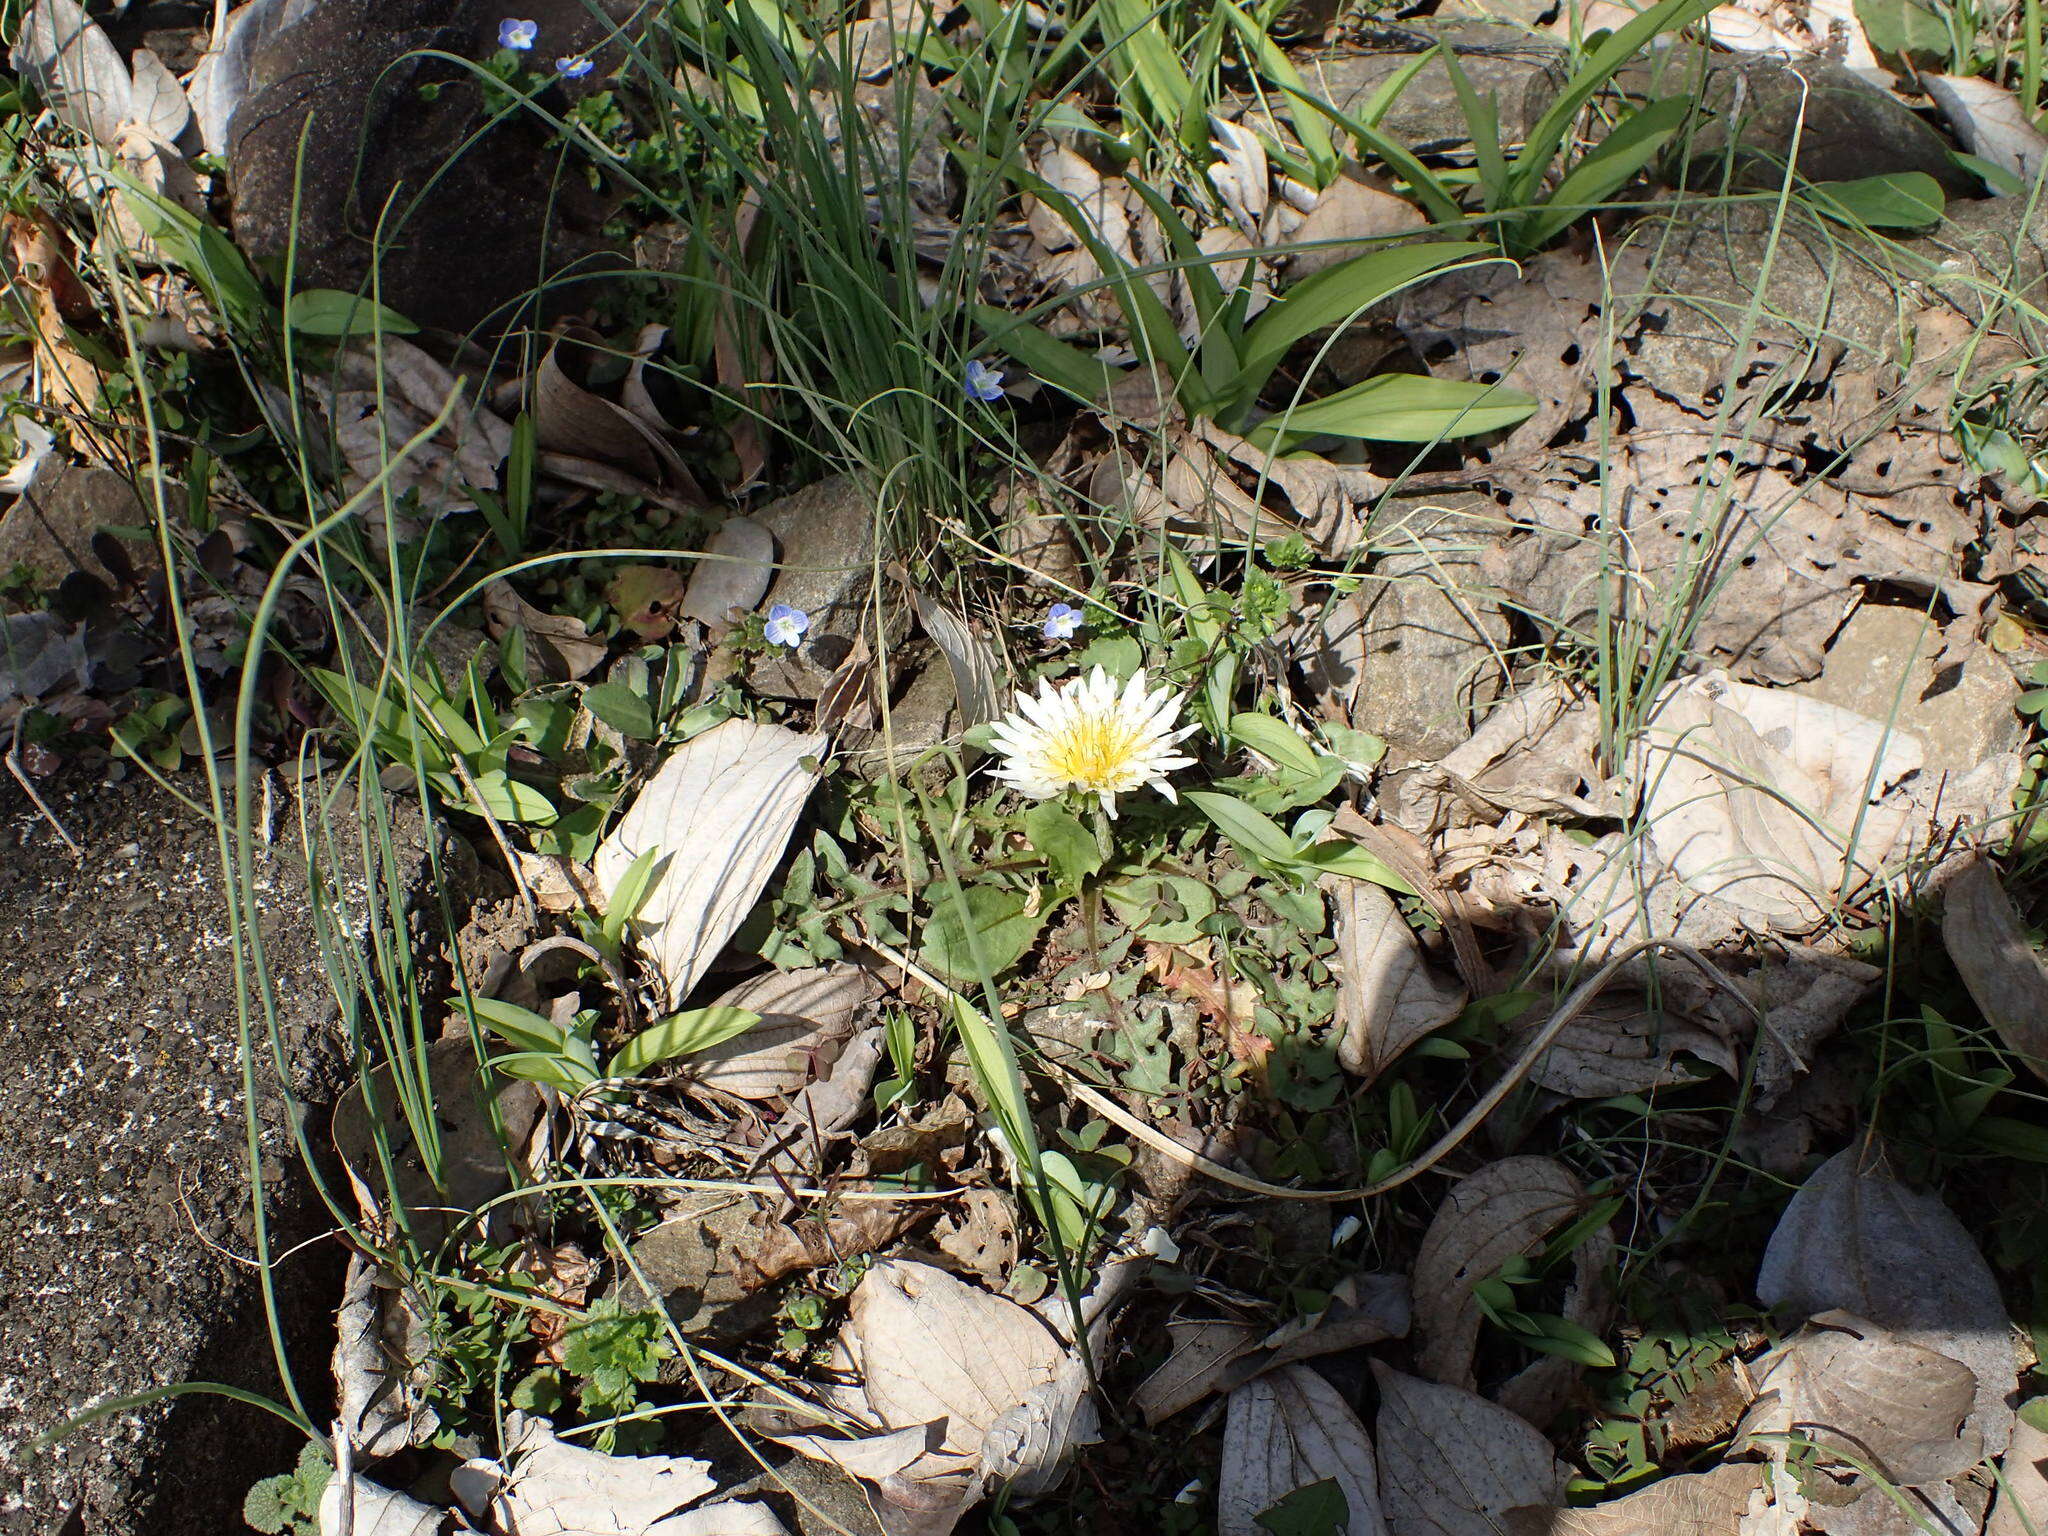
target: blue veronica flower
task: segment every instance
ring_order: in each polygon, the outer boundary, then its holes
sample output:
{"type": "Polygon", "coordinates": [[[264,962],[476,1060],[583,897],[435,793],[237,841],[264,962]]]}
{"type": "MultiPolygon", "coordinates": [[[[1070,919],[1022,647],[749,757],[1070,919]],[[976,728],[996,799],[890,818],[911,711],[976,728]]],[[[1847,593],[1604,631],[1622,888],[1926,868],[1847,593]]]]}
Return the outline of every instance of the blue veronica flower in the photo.
{"type": "Polygon", "coordinates": [[[557,74],[566,79],[580,79],[589,74],[595,66],[588,56],[580,56],[556,58],[554,66],[557,74]]]}
{"type": "Polygon", "coordinates": [[[537,37],[538,25],[536,21],[524,19],[508,18],[501,21],[498,33],[498,44],[500,48],[522,51],[531,50],[537,37]]]}
{"type": "Polygon", "coordinates": [[[769,643],[796,649],[812,624],[809,614],[788,605],[779,603],[772,606],[763,632],[769,643]]]}
{"type": "Polygon", "coordinates": [[[1044,635],[1049,639],[1070,640],[1085,623],[1084,611],[1064,603],[1054,603],[1042,625],[1044,635]]]}
{"type": "Polygon", "coordinates": [[[993,402],[1002,398],[1004,391],[1001,371],[978,360],[971,360],[967,363],[963,385],[965,391],[971,398],[984,402],[993,402]]]}

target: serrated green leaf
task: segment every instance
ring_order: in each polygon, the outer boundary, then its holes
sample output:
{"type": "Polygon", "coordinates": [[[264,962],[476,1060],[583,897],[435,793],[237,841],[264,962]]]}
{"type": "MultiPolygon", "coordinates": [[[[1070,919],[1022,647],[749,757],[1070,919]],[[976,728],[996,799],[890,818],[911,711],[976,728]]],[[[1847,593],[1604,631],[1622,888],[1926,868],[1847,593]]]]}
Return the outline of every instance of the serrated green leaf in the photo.
{"type": "Polygon", "coordinates": [[[635,740],[653,740],[658,734],[651,704],[645,696],[622,683],[606,682],[587,687],[582,693],[582,702],[597,718],[635,740]]]}
{"type": "Polygon", "coordinates": [[[1027,913],[1024,894],[993,886],[967,886],[957,897],[948,891],[938,892],[934,913],[924,929],[920,960],[952,984],[966,987],[987,977],[992,979],[1009,970],[1033,944],[1044,918],[1043,913],[1027,913]]]}
{"type": "Polygon", "coordinates": [[[1033,849],[1045,859],[1055,879],[1070,889],[1078,890],[1083,881],[1102,867],[1102,852],[1097,838],[1068,807],[1056,800],[1046,800],[1034,805],[1024,816],[1025,834],[1033,849]]]}

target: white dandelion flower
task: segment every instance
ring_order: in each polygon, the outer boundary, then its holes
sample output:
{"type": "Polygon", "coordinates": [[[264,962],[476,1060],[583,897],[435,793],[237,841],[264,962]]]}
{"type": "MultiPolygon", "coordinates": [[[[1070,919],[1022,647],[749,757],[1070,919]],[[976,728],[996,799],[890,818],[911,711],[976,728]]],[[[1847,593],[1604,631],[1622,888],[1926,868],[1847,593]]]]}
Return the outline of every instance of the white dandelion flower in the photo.
{"type": "Polygon", "coordinates": [[[1176,796],[1165,775],[1195,762],[1172,749],[1198,726],[1176,726],[1181,705],[1169,688],[1150,689],[1142,669],[1121,687],[1099,666],[1087,675],[1057,687],[1045,682],[1035,698],[1019,692],[1013,712],[992,728],[993,744],[1005,760],[995,776],[1031,798],[1049,798],[1072,790],[1097,796],[1105,812],[1114,818],[1116,796],[1147,784],[1172,800],[1176,796]]]}

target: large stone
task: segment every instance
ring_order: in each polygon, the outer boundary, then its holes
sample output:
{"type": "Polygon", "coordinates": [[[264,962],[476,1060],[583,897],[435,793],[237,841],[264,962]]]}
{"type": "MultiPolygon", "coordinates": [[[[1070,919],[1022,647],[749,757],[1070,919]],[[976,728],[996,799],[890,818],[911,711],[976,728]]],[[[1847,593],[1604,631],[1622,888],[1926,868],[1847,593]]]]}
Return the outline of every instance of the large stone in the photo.
{"type": "Polygon", "coordinates": [[[1787,60],[1767,56],[1710,54],[1686,45],[1665,49],[1620,73],[1616,82],[1632,95],[1692,97],[1706,112],[1687,140],[1688,177],[1696,185],[1719,188],[1726,177],[1732,186],[1777,189],[1789,164],[1806,180],[1820,182],[1908,172],[1928,173],[1952,196],[1972,196],[1978,188],[1975,177],[1955,164],[1947,141],[1898,98],[1833,61],[1812,57],[1787,60]]]}
{"type": "Polygon", "coordinates": [[[872,495],[849,476],[834,476],[779,499],[751,516],[774,536],[778,555],[777,574],[763,602],[765,611],[780,603],[809,615],[810,625],[800,646],[760,657],[749,670],[748,682],[756,691],[772,696],[814,700],[831,673],[851,652],[876,590],[877,511],[872,495]]]}
{"type": "MultiPolygon", "coordinates": [[[[54,454],[44,460],[29,485],[0,519],[0,576],[26,569],[41,592],[52,589],[74,572],[82,572],[111,587],[122,584],[93,550],[94,537],[114,528],[149,528],[155,521],[125,477],[109,469],[69,464],[54,454]]],[[[115,537],[118,541],[117,560],[125,556],[132,568],[156,565],[155,545],[115,537]]]]}
{"type": "MultiPolygon", "coordinates": [[[[1548,107],[1563,80],[1564,47],[1550,40],[1532,37],[1516,28],[1465,19],[1433,24],[1427,32],[1401,27],[1386,34],[1394,47],[1309,61],[1305,68],[1311,90],[1346,114],[1357,114],[1393,75],[1412,64],[1416,55],[1433,49],[1439,40],[1449,43],[1465,75],[1481,98],[1493,97],[1503,131],[1514,139],[1548,107]]],[[[1424,65],[1401,89],[1379,121],[1381,129],[1412,150],[1425,153],[1450,149],[1471,142],[1467,117],[1447,66],[1439,57],[1424,65]]]]}
{"type": "Polygon", "coordinates": [[[1483,496],[1464,492],[1450,497],[1414,500],[1381,509],[1373,522],[1373,545],[1386,550],[1356,593],[1335,603],[1314,636],[1303,668],[1331,716],[1384,737],[1396,758],[1436,760],[1468,739],[1474,712],[1499,694],[1509,625],[1481,569],[1481,552],[1503,536],[1502,511],[1483,496]]]}
{"type": "MultiPolygon", "coordinates": [[[[253,255],[280,263],[294,243],[297,284],[357,290],[377,266],[382,301],[425,326],[500,332],[514,325],[537,282],[595,251],[605,207],[576,164],[557,175],[561,147],[545,124],[523,110],[490,125],[491,109],[468,71],[420,55],[428,49],[476,60],[491,55],[506,7],[469,0],[326,0],[257,44],[250,62],[250,90],[227,130],[236,240],[253,255]]],[[[574,0],[537,0],[518,13],[541,22],[535,64],[597,48],[610,33],[600,16],[574,0]]],[[[563,111],[574,95],[600,87],[620,52],[615,44],[596,53],[597,69],[583,82],[556,83],[544,104],[563,111]]],[[[573,289],[558,301],[581,306],[573,289]]]]}
{"type": "Polygon", "coordinates": [[[1865,604],[1849,619],[1828,649],[1822,676],[1796,688],[1800,694],[1854,711],[1917,736],[1925,746],[1930,768],[1968,769],[2020,746],[2024,727],[2014,707],[2021,691],[2010,669],[1985,647],[1965,643],[1952,655],[1943,654],[1943,631],[1918,608],[1865,604]]]}
{"type": "MultiPolygon", "coordinates": [[[[70,1433],[33,1459],[29,1443],[94,1402],[189,1381],[219,1381],[275,1399],[281,1394],[252,1266],[251,1195],[231,939],[215,830],[140,776],[110,784],[80,772],[42,788],[53,812],[84,851],[76,860],[9,778],[0,783],[0,1213],[8,1239],[0,1248],[0,1532],[47,1536],[71,1508],[93,1536],[217,1536],[240,1528],[240,1503],[253,1480],[290,1467],[303,1440],[273,1415],[205,1393],[122,1411],[70,1433]]],[[[303,1383],[324,1374],[344,1256],[300,1169],[291,1104],[274,1086],[258,1089],[259,1185],[268,1214],[286,1344],[303,1383]]],[[[306,1106],[333,1102],[344,1061],[330,992],[315,949],[302,872],[258,844],[258,899],[294,1098],[306,1106]]],[[[259,1086],[273,1077],[258,1015],[259,1086]]],[[[293,826],[295,811],[278,807],[280,826],[293,826]]]]}
{"type": "Polygon", "coordinates": [[[620,1279],[619,1294],[628,1305],[664,1308],[682,1332],[707,1343],[736,1342],[772,1317],[778,1302],[773,1289],[749,1289],[750,1274],[744,1260],[759,1247],[762,1202],[742,1194],[711,1191],[692,1194],[658,1226],[631,1243],[632,1268],[620,1279]]]}

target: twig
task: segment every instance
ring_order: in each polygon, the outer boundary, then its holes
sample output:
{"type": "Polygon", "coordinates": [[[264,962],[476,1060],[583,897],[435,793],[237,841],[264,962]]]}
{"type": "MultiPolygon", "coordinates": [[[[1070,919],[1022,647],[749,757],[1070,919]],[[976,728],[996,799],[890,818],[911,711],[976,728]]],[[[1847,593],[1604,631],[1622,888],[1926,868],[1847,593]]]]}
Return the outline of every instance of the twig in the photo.
{"type": "Polygon", "coordinates": [[[27,795],[38,811],[60,838],[77,862],[84,862],[84,850],[70,835],[43,799],[22,766],[19,758],[21,715],[15,717],[9,748],[5,760],[9,772],[27,795]]]}
{"type": "MultiPolygon", "coordinates": [[[[1141,1120],[1099,1090],[1066,1074],[1064,1086],[1118,1127],[1166,1157],[1228,1186],[1265,1197],[1324,1203],[1365,1199],[1384,1194],[1429,1170],[1465,1142],[1514,1087],[1526,1077],[1564,1029],[1574,1021],[1625,964],[1651,949],[1667,950],[1688,962],[1711,982],[1724,987],[1762,1020],[1762,1010],[1728,977],[1693,947],[1673,938],[1656,937],[1642,941],[1613,956],[1565,999],[1513,1064],[1461,1120],[1419,1156],[1378,1181],[1364,1186],[1329,1190],[1304,1190],[1271,1183],[1235,1171],[1190,1149],[1141,1120]]],[[[869,936],[866,944],[940,995],[961,1003],[968,1001],[915,964],[869,936]]]]}

